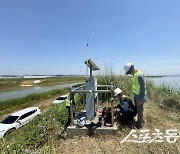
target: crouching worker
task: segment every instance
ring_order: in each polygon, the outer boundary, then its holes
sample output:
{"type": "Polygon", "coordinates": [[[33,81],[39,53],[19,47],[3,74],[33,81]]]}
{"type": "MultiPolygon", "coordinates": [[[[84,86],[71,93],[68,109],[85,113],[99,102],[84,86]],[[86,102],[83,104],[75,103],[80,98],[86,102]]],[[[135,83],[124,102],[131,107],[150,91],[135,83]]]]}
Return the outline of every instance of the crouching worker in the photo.
{"type": "Polygon", "coordinates": [[[114,91],[114,96],[117,100],[118,98],[119,104],[113,108],[116,108],[114,109],[119,108],[120,111],[119,112],[115,112],[117,113],[115,114],[120,113],[122,114],[122,120],[123,122],[128,124],[129,123],[130,123],[134,121],[134,118],[137,114],[136,107],[135,108],[135,103],[128,97],[124,95],[123,94],[122,90],[118,88],[117,87],[114,91]]]}

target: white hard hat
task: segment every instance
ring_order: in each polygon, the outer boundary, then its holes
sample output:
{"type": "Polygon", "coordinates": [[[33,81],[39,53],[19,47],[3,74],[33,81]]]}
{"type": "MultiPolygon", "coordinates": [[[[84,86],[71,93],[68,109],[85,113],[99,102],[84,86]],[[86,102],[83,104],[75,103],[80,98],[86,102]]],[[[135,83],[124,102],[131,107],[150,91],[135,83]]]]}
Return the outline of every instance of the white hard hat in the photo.
{"type": "Polygon", "coordinates": [[[84,127],[84,126],[86,123],[86,117],[80,117],[82,118],[78,119],[76,125],[80,127],[84,127]]]}
{"type": "Polygon", "coordinates": [[[114,95],[115,97],[123,92],[122,91],[120,88],[116,88],[114,91],[114,95]]]}
{"type": "Polygon", "coordinates": [[[130,73],[134,67],[135,66],[131,63],[126,63],[124,67],[124,69],[126,73],[126,75],[130,74],[130,73]]]}

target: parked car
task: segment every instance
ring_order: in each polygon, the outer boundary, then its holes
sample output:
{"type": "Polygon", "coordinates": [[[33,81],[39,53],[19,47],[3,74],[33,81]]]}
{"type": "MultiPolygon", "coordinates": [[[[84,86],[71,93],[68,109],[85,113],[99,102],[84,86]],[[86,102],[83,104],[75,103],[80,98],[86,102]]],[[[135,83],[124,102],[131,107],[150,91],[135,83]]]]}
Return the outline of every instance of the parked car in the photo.
{"type": "Polygon", "coordinates": [[[57,99],[53,101],[53,105],[59,104],[65,102],[65,100],[66,100],[68,95],[64,95],[57,98],[57,99]]]}
{"type": "Polygon", "coordinates": [[[14,130],[15,130],[21,127],[30,121],[35,117],[40,114],[41,114],[41,110],[37,107],[28,107],[30,108],[26,108],[14,113],[10,115],[6,118],[0,122],[0,138],[1,138],[10,133],[14,130]]]}

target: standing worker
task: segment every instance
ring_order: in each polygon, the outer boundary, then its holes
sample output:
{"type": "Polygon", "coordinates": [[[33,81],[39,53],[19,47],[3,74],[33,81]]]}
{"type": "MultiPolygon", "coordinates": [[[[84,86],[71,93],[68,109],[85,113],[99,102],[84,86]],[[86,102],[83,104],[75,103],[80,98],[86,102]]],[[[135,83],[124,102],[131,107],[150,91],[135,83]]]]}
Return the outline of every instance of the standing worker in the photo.
{"type": "Polygon", "coordinates": [[[132,80],[132,91],[134,94],[134,99],[138,115],[137,121],[135,125],[136,128],[139,129],[143,127],[144,120],[144,116],[143,111],[144,113],[144,107],[143,107],[145,102],[146,102],[148,97],[147,94],[146,89],[146,85],[143,73],[139,70],[136,70],[133,64],[131,63],[126,63],[124,67],[124,69],[126,73],[126,75],[131,74],[129,75],[133,75],[132,80]]]}
{"type": "MultiPolygon", "coordinates": [[[[68,120],[66,126],[67,127],[70,125],[71,121],[71,113],[70,109],[71,97],[69,92],[68,95],[65,101],[66,103],[66,108],[68,111],[68,120]]],[[[74,118],[75,114],[75,103],[73,100],[72,102],[73,116],[74,118]]]]}
{"type": "Polygon", "coordinates": [[[118,112],[122,113],[122,120],[126,123],[128,124],[129,123],[134,121],[134,118],[137,114],[136,107],[133,101],[128,97],[124,95],[123,94],[122,90],[118,88],[117,87],[114,91],[114,96],[117,100],[118,98],[119,104],[113,108],[116,108],[114,109],[119,108],[120,111],[118,112]]]}
{"type": "Polygon", "coordinates": [[[70,109],[70,95],[69,93],[65,101],[66,103],[66,108],[68,111],[68,120],[66,124],[66,127],[68,127],[71,122],[71,118],[70,109]]]}

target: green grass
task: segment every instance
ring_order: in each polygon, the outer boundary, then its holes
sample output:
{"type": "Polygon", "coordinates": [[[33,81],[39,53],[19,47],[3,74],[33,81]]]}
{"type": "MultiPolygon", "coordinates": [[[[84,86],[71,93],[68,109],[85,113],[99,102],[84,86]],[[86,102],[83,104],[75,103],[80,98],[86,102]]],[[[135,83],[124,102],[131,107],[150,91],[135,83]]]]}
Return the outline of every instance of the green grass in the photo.
{"type": "Polygon", "coordinates": [[[19,86],[22,80],[23,79],[0,79],[0,91],[5,91],[9,89],[15,88],[15,87],[19,86]]]}
{"type": "Polygon", "coordinates": [[[42,82],[38,84],[35,84],[35,86],[49,86],[58,84],[67,83],[78,82],[83,81],[86,79],[83,77],[54,77],[54,78],[32,79],[25,79],[21,78],[13,79],[0,79],[0,92],[8,91],[10,90],[22,88],[20,85],[22,84],[33,85],[33,81],[35,80],[39,80],[42,82]]]}
{"type": "Polygon", "coordinates": [[[50,108],[49,110],[38,117],[37,117],[32,121],[26,125],[19,129],[13,132],[6,137],[0,140],[0,153],[29,153],[38,149],[44,147],[51,145],[51,141],[54,140],[61,138],[61,135],[64,129],[64,127],[67,121],[68,115],[68,113],[65,107],[65,104],[60,104],[50,108]]]}
{"type": "Polygon", "coordinates": [[[168,86],[162,85],[157,88],[156,89],[156,94],[154,98],[152,98],[153,101],[157,103],[158,103],[158,105],[164,106],[164,107],[174,111],[179,111],[180,113],[180,91],[172,91],[172,89],[168,86]]]}

